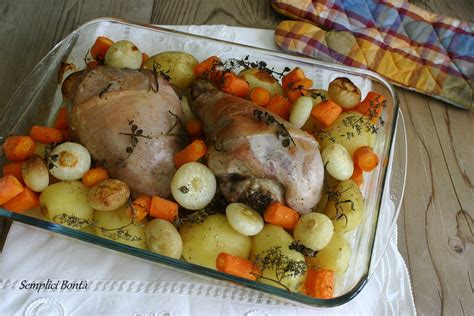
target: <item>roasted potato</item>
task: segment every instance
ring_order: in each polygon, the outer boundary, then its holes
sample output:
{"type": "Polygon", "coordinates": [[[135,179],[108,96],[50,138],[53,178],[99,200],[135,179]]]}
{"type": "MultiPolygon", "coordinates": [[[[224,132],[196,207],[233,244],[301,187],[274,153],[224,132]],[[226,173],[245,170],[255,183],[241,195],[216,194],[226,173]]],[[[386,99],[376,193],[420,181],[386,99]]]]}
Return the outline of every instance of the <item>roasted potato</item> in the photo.
{"type": "Polygon", "coordinates": [[[280,266],[276,266],[260,267],[258,268],[263,272],[262,275],[264,278],[257,279],[261,282],[278,287],[283,287],[271,280],[277,280],[287,287],[292,290],[297,290],[305,279],[305,273],[298,273],[284,277],[279,280],[278,274],[284,269],[285,260],[290,260],[294,263],[304,264],[304,256],[295,250],[290,250],[289,246],[294,240],[291,235],[286,232],[282,227],[270,224],[265,224],[263,230],[255,236],[252,236],[252,245],[250,255],[250,259],[253,261],[260,257],[260,260],[271,253],[281,255],[280,266]],[[277,252],[275,247],[279,247],[277,252]]]}
{"type": "Polygon", "coordinates": [[[355,151],[360,147],[365,146],[369,146],[373,148],[376,139],[376,135],[371,122],[370,119],[357,112],[345,112],[340,115],[333,124],[322,131],[317,133],[322,150],[332,143],[338,143],[344,146],[352,157],[355,151]]]}
{"type": "Polygon", "coordinates": [[[130,195],[130,191],[128,185],[124,182],[120,180],[114,179],[106,179],[91,188],[88,194],[88,201],[90,206],[95,209],[101,211],[111,211],[117,209],[122,206],[126,203],[130,195]]]}
{"type": "Polygon", "coordinates": [[[224,252],[246,259],[249,255],[251,244],[250,237],[242,235],[233,229],[228,222],[225,216],[221,214],[214,214],[206,217],[202,223],[193,223],[187,222],[182,225],[179,230],[183,243],[183,257],[186,261],[213,269],[216,269],[216,260],[219,253],[224,252]]]}
{"type": "Polygon", "coordinates": [[[351,179],[342,181],[335,187],[332,190],[329,194],[330,196],[324,210],[324,212],[333,222],[335,232],[343,233],[351,231],[357,228],[361,223],[364,210],[364,204],[362,195],[358,185],[351,179]]]}
{"type": "Polygon", "coordinates": [[[144,64],[144,69],[154,70],[165,75],[169,76],[171,84],[175,85],[180,90],[184,90],[195,80],[195,76],[193,70],[198,63],[195,57],[188,53],[176,51],[166,51],[150,57],[144,64]]]}
{"type": "Polygon", "coordinates": [[[63,181],[48,186],[41,194],[39,199],[41,210],[45,217],[54,222],[69,227],[79,229],[83,228],[91,224],[93,219],[94,211],[92,207],[90,207],[87,201],[87,196],[89,189],[82,182],[76,181],[63,181]]]}
{"type": "Polygon", "coordinates": [[[264,88],[269,92],[271,96],[278,94],[284,96],[284,92],[281,86],[275,78],[269,73],[263,70],[256,68],[249,68],[241,71],[237,76],[247,81],[249,85],[249,92],[256,87],[260,87],[264,88]]]}
{"type": "Polygon", "coordinates": [[[349,265],[351,255],[352,251],[348,243],[344,237],[338,234],[334,234],[331,240],[328,245],[318,252],[315,257],[307,257],[306,262],[310,265],[321,268],[329,269],[334,271],[334,273],[342,273],[346,271],[349,265]]]}
{"type": "Polygon", "coordinates": [[[146,223],[145,221],[138,223],[133,222],[126,210],[126,205],[115,210],[106,212],[102,211],[95,211],[93,217],[95,225],[95,229],[97,236],[122,243],[131,246],[143,249],[146,249],[145,227],[146,223]]]}

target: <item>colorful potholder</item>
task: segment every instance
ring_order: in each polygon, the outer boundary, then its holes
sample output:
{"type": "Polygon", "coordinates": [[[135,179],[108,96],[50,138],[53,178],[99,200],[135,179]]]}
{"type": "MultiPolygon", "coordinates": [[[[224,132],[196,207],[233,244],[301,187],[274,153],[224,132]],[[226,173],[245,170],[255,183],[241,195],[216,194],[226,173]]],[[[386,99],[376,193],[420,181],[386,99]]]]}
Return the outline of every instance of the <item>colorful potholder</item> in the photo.
{"type": "Polygon", "coordinates": [[[406,1],[398,0],[272,0],[272,7],[280,13],[300,21],[284,21],[279,24],[275,33],[275,40],[278,46],[285,50],[352,66],[370,69],[383,75],[393,83],[443,100],[457,106],[467,109],[473,108],[474,57],[474,24],[428,12],[406,1]]]}

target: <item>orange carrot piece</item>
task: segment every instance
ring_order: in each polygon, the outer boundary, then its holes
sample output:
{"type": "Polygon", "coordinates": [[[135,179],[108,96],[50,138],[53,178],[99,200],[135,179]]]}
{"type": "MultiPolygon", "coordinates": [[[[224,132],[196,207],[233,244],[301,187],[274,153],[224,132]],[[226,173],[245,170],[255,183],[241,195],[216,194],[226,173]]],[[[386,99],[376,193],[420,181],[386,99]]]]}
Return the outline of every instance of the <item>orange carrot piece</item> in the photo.
{"type": "Polygon", "coordinates": [[[306,78],[305,79],[295,82],[286,92],[288,99],[292,102],[296,101],[300,96],[303,96],[307,94],[309,89],[312,87],[313,83],[314,82],[310,79],[306,78]]]}
{"type": "Polygon", "coordinates": [[[265,106],[270,100],[270,95],[269,91],[262,87],[256,87],[251,90],[250,95],[250,100],[254,102],[256,104],[260,106],[265,106]]]}
{"type": "Polygon", "coordinates": [[[325,100],[313,107],[311,114],[313,117],[325,127],[327,127],[333,123],[339,116],[342,112],[342,108],[334,102],[330,100],[325,100]]]}
{"type": "Polygon", "coordinates": [[[248,95],[249,91],[249,84],[244,80],[236,76],[235,74],[236,73],[228,72],[224,74],[223,82],[219,85],[221,90],[227,93],[237,96],[241,97],[245,97],[248,95]]]}
{"type": "Polygon", "coordinates": [[[23,162],[17,162],[13,163],[7,164],[3,166],[3,176],[10,175],[15,176],[18,180],[22,181],[22,166],[23,162]]]}
{"type": "Polygon", "coordinates": [[[65,130],[68,129],[68,112],[67,107],[62,107],[56,116],[55,122],[53,126],[53,127],[57,129],[61,129],[65,130]]]}
{"type": "Polygon", "coordinates": [[[324,299],[329,299],[333,297],[334,283],[334,273],[332,270],[319,268],[320,269],[315,269],[311,267],[308,267],[306,279],[304,286],[304,290],[306,295],[317,298],[324,299]]]}
{"type": "Polygon", "coordinates": [[[358,165],[354,164],[354,170],[352,175],[351,178],[360,188],[363,184],[363,171],[358,165]]]}
{"type": "Polygon", "coordinates": [[[112,46],[113,42],[111,39],[107,38],[108,37],[99,36],[91,48],[91,55],[94,59],[99,60],[103,60],[108,49],[112,46]]]}
{"type": "Polygon", "coordinates": [[[7,158],[11,161],[16,162],[25,160],[31,156],[35,153],[36,146],[35,142],[31,137],[27,136],[9,136],[3,145],[3,150],[7,158]]]}
{"type": "Polygon", "coordinates": [[[273,202],[266,209],[264,213],[264,217],[265,221],[271,224],[275,225],[280,226],[286,229],[293,230],[295,227],[299,219],[299,213],[298,213],[292,209],[277,202],[273,202]]]}
{"type": "Polygon", "coordinates": [[[386,100],[384,96],[374,92],[369,92],[365,98],[359,104],[354,107],[346,110],[351,111],[355,111],[367,116],[371,117],[373,123],[375,124],[378,120],[386,103],[386,100]]]}
{"type": "Polygon", "coordinates": [[[266,104],[266,108],[275,114],[286,120],[288,120],[291,112],[291,104],[287,99],[280,95],[276,94],[269,100],[270,101],[266,104]]]}
{"type": "Polygon", "coordinates": [[[192,138],[199,137],[203,135],[203,126],[200,120],[194,118],[189,120],[186,123],[186,129],[188,133],[192,138]]]}
{"type": "Polygon", "coordinates": [[[106,169],[99,167],[95,167],[97,168],[92,168],[90,169],[83,175],[82,180],[83,184],[89,187],[92,187],[105,180],[109,178],[109,175],[106,169]]]}
{"type": "Polygon", "coordinates": [[[61,142],[63,140],[63,136],[60,129],[52,128],[49,127],[33,125],[30,131],[30,137],[34,140],[44,144],[57,143],[61,142]]]}
{"type": "Polygon", "coordinates": [[[215,68],[219,62],[220,61],[219,57],[215,56],[211,56],[194,67],[193,71],[196,77],[199,78],[207,75],[211,73],[215,68]]]}
{"type": "Polygon", "coordinates": [[[353,159],[354,163],[355,164],[360,167],[363,171],[369,172],[373,170],[378,164],[378,158],[374,151],[369,147],[367,146],[362,146],[355,151],[353,155],[353,159]]]}
{"type": "Polygon", "coordinates": [[[198,160],[203,157],[204,157],[207,152],[207,147],[204,141],[200,140],[195,140],[185,148],[174,155],[173,160],[175,167],[178,168],[184,164],[189,162],[193,162],[198,160]]]}
{"type": "Polygon", "coordinates": [[[39,206],[38,194],[33,191],[27,187],[25,187],[23,192],[22,192],[7,202],[4,206],[4,208],[10,211],[14,212],[21,213],[36,207],[39,206]]]}
{"type": "Polygon", "coordinates": [[[150,196],[144,195],[140,195],[139,197],[134,200],[131,204],[131,206],[127,207],[127,213],[130,218],[133,218],[134,221],[140,221],[144,219],[149,213],[152,199],[150,196]]]}
{"type": "Polygon", "coordinates": [[[149,212],[150,216],[158,218],[172,222],[175,220],[178,215],[178,204],[174,202],[167,200],[157,196],[153,196],[151,202],[150,210],[149,212]]]}
{"type": "Polygon", "coordinates": [[[223,252],[221,252],[216,259],[216,270],[227,273],[236,276],[244,278],[251,280],[256,280],[256,276],[258,272],[258,270],[254,264],[250,261],[246,259],[242,258],[223,252]]]}
{"type": "Polygon", "coordinates": [[[24,191],[24,187],[20,181],[15,177],[11,175],[7,175],[1,178],[0,179],[0,205],[2,205],[6,203],[12,199],[16,196],[24,191]]]}
{"type": "Polygon", "coordinates": [[[302,80],[306,78],[306,77],[302,69],[298,67],[296,67],[282,78],[282,86],[284,90],[287,90],[294,83],[302,80]]]}

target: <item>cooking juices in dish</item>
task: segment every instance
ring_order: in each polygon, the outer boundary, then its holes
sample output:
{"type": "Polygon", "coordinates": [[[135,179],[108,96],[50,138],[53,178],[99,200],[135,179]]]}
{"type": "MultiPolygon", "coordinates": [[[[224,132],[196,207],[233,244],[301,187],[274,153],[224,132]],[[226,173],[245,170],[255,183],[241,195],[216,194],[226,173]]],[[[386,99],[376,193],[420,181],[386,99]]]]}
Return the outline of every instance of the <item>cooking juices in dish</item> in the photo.
{"type": "Polygon", "coordinates": [[[358,88],[346,77],[337,77],[326,87],[313,88],[313,81],[298,67],[276,72],[264,61],[252,60],[251,56],[241,59],[222,59],[214,55],[200,62],[189,53],[168,51],[149,57],[130,41],[114,41],[100,36],[91,48],[86,69],[71,74],[63,81],[62,90],[66,106],[59,111],[53,127],[32,126],[29,136],[9,136],[2,147],[11,163],[5,164],[0,182],[0,202],[6,210],[21,213],[38,206],[47,220],[76,229],[84,229],[101,237],[248,279],[323,299],[333,297],[334,277],[347,271],[352,250],[344,234],[356,230],[363,218],[364,202],[360,189],[364,181],[364,172],[371,172],[380,164],[373,149],[379,126],[384,124],[381,115],[386,99],[375,91],[363,96],[358,88]]]}

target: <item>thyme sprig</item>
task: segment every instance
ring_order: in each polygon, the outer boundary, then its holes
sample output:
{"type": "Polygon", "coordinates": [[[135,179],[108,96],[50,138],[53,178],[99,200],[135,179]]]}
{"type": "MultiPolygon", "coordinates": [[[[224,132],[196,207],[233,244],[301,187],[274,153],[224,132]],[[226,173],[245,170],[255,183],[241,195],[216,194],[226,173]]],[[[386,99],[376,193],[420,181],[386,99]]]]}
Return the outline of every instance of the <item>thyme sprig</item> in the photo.
{"type": "Polygon", "coordinates": [[[300,253],[306,257],[314,257],[319,252],[311,249],[305,246],[306,245],[301,244],[299,240],[295,240],[297,241],[293,241],[289,246],[289,250],[294,250],[300,253]]]}
{"type": "Polygon", "coordinates": [[[217,63],[217,67],[223,68],[224,72],[232,71],[240,67],[247,69],[252,68],[256,68],[263,71],[280,78],[284,76],[288,72],[291,70],[289,67],[285,67],[282,72],[279,72],[274,69],[274,67],[268,69],[268,64],[264,61],[250,61],[249,55],[248,55],[242,59],[231,58],[225,61],[221,61],[217,63]]]}
{"type": "Polygon", "coordinates": [[[326,181],[324,184],[324,190],[325,192],[328,196],[328,202],[330,201],[334,202],[336,213],[333,219],[334,220],[339,220],[344,219],[345,221],[345,225],[347,225],[348,221],[348,217],[344,214],[343,205],[346,204],[350,204],[350,210],[355,213],[355,208],[354,203],[353,201],[349,199],[345,200],[341,200],[341,194],[347,191],[352,188],[350,187],[343,191],[339,191],[335,189],[335,186],[330,186],[326,181]]]}
{"type": "Polygon", "coordinates": [[[283,279],[296,277],[305,274],[307,267],[304,261],[292,259],[282,253],[280,246],[274,246],[256,256],[254,263],[258,269],[259,273],[254,274],[259,279],[266,279],[274,282],[280,285],[289,291],[291,290],[282,283],[283,279]],[[269,278],[263,276],[263,272],[267,270],[274,271],[276,279],[269,278]]]}
{"type": "Polygon", "coordinates": [[[264,122],[268,125],[275,125],[277,128],[276,135],[278,140],[279,139],[281,138],[281,142],[283,147],[289,147],[292,143],[295,147],[296,145],[293,139],[288,131],[284,125],[276,120],[275,117],[268,113],[257,109],[253,110],[253,114],[259,121],[263,121],[264,122]]]}
{"type": "Polygon", "coordinates": [[[87,226],[91,224],[91,221],[87,219],[81,218],[78,217],[74,215],[69,215],[64,213],[62,214],[58,214],[53,217],[53,221],[60,224],[64,224],[71,227],[77,228],[81,228],[87,226]]]}
{"type": "Polygon", "coordinates": [[[123,165],[127,159],[131,156],[139,142],[139,138],[152,139],[152,137],[148,135],[144,135],[143,133],[144,133],[143,129],[139,129],[137,125],[134,122],[134,120],[128,120],[128,125],[131,129],[131,133],[121,132],[118,134],[122,135],[129,136],[131,141],[131,145],[126,147],[126,150],[127,156],[119,161],[119,165],[121,164],[123,165]]]}

